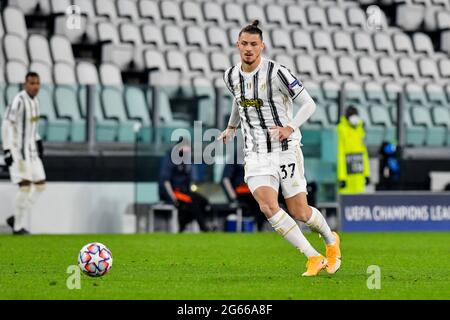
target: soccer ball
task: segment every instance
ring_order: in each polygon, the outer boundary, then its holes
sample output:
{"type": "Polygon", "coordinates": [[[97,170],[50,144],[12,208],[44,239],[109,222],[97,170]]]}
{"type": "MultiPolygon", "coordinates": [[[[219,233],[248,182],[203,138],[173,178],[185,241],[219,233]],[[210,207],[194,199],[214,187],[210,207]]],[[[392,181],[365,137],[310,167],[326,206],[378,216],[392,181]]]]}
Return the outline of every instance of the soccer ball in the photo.
{"type": "Polygon", "coordinates": [[[113,260],[111,252],[106,246],[102,244],[97,242],[93,242],[86,245],[81,249],[78,258],[78,264],[82,271],[89,276],[96,277],[102,276],[108,272],[111,269],[113,260]]]}

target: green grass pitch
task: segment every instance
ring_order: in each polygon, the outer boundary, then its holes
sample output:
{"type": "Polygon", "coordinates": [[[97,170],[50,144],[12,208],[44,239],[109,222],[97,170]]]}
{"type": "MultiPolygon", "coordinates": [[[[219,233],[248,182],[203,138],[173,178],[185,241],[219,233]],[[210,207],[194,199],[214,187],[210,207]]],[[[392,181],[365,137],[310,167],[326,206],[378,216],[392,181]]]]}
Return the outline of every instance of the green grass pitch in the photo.
{"type": "MultiPolygon", "coordinates": [[[[329,275],[323,270],[317,277],[309,278],[300,277],[305,268],[306,259],[288,243],[274,232],[235,234],[218,233],[196,234],[85,235],[37,235],[21,237],[5,235],[0,236],[0,299],[207,299],[275,299],[450,299],[450,233],[345,233],[341,235],[343,260],[342,268],[336,275],[329,275]],[[66,285],[68,265],[76,265],[78,253],[82,246],[93,241],[102,242],[110,248],[114,258],[112,270],[102,278],[81,277],[81,289],[69,290],[66,285]],[[371,265],[378,265],[381,271],[381,289],[369,290],[367,286],[368,275],[367,268],[371,265]]],[[[308,240],[324,254],[325,248],[323,242],[316,234],[307,234],[308,240]]]]}

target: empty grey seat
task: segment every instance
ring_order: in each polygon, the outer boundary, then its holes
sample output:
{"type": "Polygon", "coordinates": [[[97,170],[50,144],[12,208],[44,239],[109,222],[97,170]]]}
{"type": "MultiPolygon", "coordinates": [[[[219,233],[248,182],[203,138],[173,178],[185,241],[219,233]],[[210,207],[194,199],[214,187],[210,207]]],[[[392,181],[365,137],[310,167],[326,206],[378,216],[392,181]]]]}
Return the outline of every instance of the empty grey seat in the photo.
{"type": "Polygon", "coordinates": [[[434,51],[433,45],[430,38],[427,34],[419,32],[415,32],[413,35],[413,41],[414,47],[416,54],[418,54],[428,56],[433,56],[435,52],[434,51]]]}
{"type": "Polygon", "coordinates": [[[245,17],[244,16],[244,12],[242,7],[239,3],[226,2],[223,6],[224,15],[225,19],[228,23],[233,24],[237,26],[242,26],[246,25],[247,22],[245,17]]]}
{"type": "Polygon", "coordinates": [[[360,75],[359,74],[358,68],[355,59],[349,56],[342,56],[337,59],[339,73],[341,76],[348,77],[348,78],[358,80],[360,75]]]}
{"type": "Polygon", "coordinates": [[[413,80],[418,81],[420,77],[419,76],[417,65],[415,61],[409,58],[400,58],[398,62],[399,63],[399,67],[400,75],[404,78],[408,78],[413,80]]]}
{"type": "Polygon", "coordinates": [[[133,23],[138,24],[142,24],[151,20],[140,16],[139,13],[137,5],[137,1],[133,0],[117,0],[116,2],[117,10],[117,14],[119,17],[128,19],[132,21],[133,23]]]}
{"type": "Polygon", "coordinates": [[[7,34],[19,36],[24,41],[27,39],[28,35],[27,29],[23,12],[19,8],[8,6],[3,11],[3,20],[5,31],[7,34]]]}
{"type": "Polygon", "coordinates": [[[190,70],[194,72],[200,72],[203,74],[207,74],[211,71],[209,66],[208,57],[206,53],[201,51],[189,51],[187,55],[188,62],[190,70]]]}
{"type": "Polygon", "coordinates": [[[435,60],[430,58],[421,58],[418,63],[420,75],[423,78],[435,81],[439,81],[440,77],[437,65],[435,60]]]}
{"type": "Polygon", "coordinates": [[[143,43],[147,44],[148,45],[152,45],[156,48],[160,50],[161,50],[165,49],[165,45],[161,29],[161,27],[153,24],[146,24],[141,27],[142,32],[142,37],[143,43]]]}
{"type": "Polygon", "coordinates": [[[303,30],[307,28],[307,30],[311,28],[306,18],[305,12],[305,8],[297,5],[290,5],[286,6],[286,15],[288,24],[297,28],[300,26],[303,30]]]}
{"type": "Polygon", "coordinates": [[[131,17],[119,17],[117,11],[115,0],[95,0],[95,4],[97,15],[107,17],[110,22],[114,24],[118,24],[122,22],[130,21],[131,17]]]}
{"type": "Polygon", "coordinates": [[[330,56],[322,55],[317,58],[317,67],[319,74],[330,79],[336,79],[338,76],[338,72],[335,60],[331,57],[330,56]]]}
{"type": "Polygon", "coordinates": [[[315,79],[319,75],[318,74],[314,57],[306,55],[297,55],[295,59],[296,61],[297,71],[301,77],[307,77],[311,79],[315,79]]]}
{"type": "Polygon", "coordinates": [[[296,71],[296,65],[294,60],[293,57],[287,54],[281,53],[274,55],[273,60],[277,61],[280,64],[284,66],[290,70],[295,71],[296,71]]]}
{"type": "Polygon", "coordinates": [[[22,61],[18,60],[11,60],[6,63],[5,72],[5,76],[7,83],[12,84],[21,84],[24,82],[25,76],[27,72],[27,65],[25,65],[22,61]]]}
{"type": "Polygon", "coordinates": [[[283,5],[270,3],[265,6],[265,10],[268,24],[277,25],[282,28],[285,29],[287,28],[287,20],[283,5]]]}
{"type": "Polygon", "coordinates": [[[32,62],[29,67],[29,70],[38,73],[39,75],[40,80],[41,84],[45,85],[52,84],[53,82],[51,67],[51,66],[45,63],[41,62],[32,62]]]}
{"type": "Polygon", "coordinates": [[[292,41],[294,49],[298,51],[304,52],[308,54],[309,54],[313,51],[313,47],[310,35],[310,33],[305,30],[299,29],[301,30],[294,30],[292,34],[292,41]]]}
{"type": "Polygon", "coordinates": [[[444,87],[438,84],[434,83],[429,83],[424,86],[424,88],[428,101],[430,105],[439,106],[446,106],[448,107],[450,105],[445,93],[444,87]]]}
{"type": "Polygon", "coordinates": [[[184,34],[183,30],[179,27],[175,25],[166,25],[163,30],[164,40],[165,38],[165,43],[168,45],[173,45],[181,49],[185,47],[186,45],[184,34]]]}
{"type": "Polygon", "coordinates": [[[326,20],[325,12],[323,8],[318,6],[310,6],[306,8],[306,14],[308,21],[311,26],[314,26],[319,28],[324,29],[328,27],[327,18],[326,20]]]}
{"type": "Polygon", "coordinates": [[[145,51],[144,56],[144,63],[146,68],[149,69],[155,70],[166,71],[167,67],[166,62],[164,56],[160,51],[150,49],[145,51]]]}
{"type": "Polygon", "coordinates": [[[226,54],[223,52],[219,51],[217,52],[211,52],[210,55],[209,59],[212,71],[221,72],[223,72],[227,70],[232,64],[230,64],[230,60],[226,54]]]}
{"type": "Polygon", "coordinates": [[[362,9],[358,7],[348,7],[346,11],[347,17],[348,27],[356,30],[362,30],[366,27],[367,19],[366,15],[362,9]]]}
{"type": "Polygon", "coordinates": [[[374,33],[373,37],[375,50],[376,50],[384,55],[393,57],[392,56],[394,55],[394,50],[392,45],[392,41],[390,35],[387,33],[380,32],[378,33],[374,33]]]}
{"type": "Polygon", "coordinates": [[[426,128],[426,132],[425,145],[430,146],[440,146],[445,145],[447,138],[447,128],[440,126],[434,126],[431,116],[431,110],[421,107],[412,107],[410,111],[412,123],[417,127],[426,128]]]}
{"type": "Polygon", "coordinates": [[[203,125],[206,125],[211,127],[214,126],[215,120],[215,110],[214,106],[215,102],[215,91],[212,85],[211,80],[203,77],[195,77],[192,81],[193,88],[195,97],[198,99],[198,115],[197,119],[202,121],[203,125]]]}
{"type": "Polygon", "coordinates": [[[330,33],[325,31],[317,31],[313,32],[312,37],[313,44],[316,51],[330,53],[330,54],[334,52],[330,33]]]}
{"type": "Polygon", "coordinates": [[[369,104],[384,105],[386,104],[386,96],[383,88],[380,82],[376,81],[368,81],[363,83],[363,85],[366,97],[366,101],[367,100],[369,104]]]}
{"type": "Polygon", "coordinates": [[[333,33],[333,40],[336,53],[337,52],[345,54],[353,55],[354,51],[353,43],[352,41],[351,34],[345,31],[338,31],[333,33]]]}
{"type": "Polygon", "coordinates": [[[225,22],[224,15],[223,11],[219,3],[214,2],[210,1],[204,1],[202,5],[205,22],[212,23],[220,27],[223,27],[225,22]]]}
{"type": "Polygon", "coordinates": [[[292,50],[292,46],[291,39],[289,34],[286,30],[280,29],[273,29],[271,33],[273,48],[276,49],[280,49],[284,51],[288,51],[288,52],[292,50]]]}
{"type": "Polygon", "coordinates": [[[140,130],[138,136],[142,142],[148,142],[152,141],[152,121],[151,121],[149,104],[147,103],[145,94],[143,88],[135,86],[127,86],[125,89],[125,102],[128,113],[130,118],[140,123],[140,130]]]}
{"type": "Polygon", "coordinates": [[[179,6],[177,2],[168,0],[162,0],[160,3],[160,7],[161,19],[175,24],[180,25],[182,24],[182,20],[181,11],[179,6]]]}
{"type": "Polygon", "coordinates": [[[73,66],[75,65],[75,61],[71,45],[68,39],[62,36],[54,35],[50,41],[50,46],[52,54],[53,59],[55,63],[59,62],[63,62],[69,64],[73,66]]]}
{"type": "Polygon", "coordinates": [[[204,22],[201,5],[201,3],[193,1],[183,1],[179,4],[181,5],[181,9],[182,17],[185,22],[187,22],[191,23],[195,25],[201,26],[204,22]]]}
{"type": "Polygon", "coordinates": [[[76,66],[76,72],[77,78],[79,83],[83,85],[97,85],[100,83],[99,78],[98,72],[96,66],[92,63],[85,61],[81,61],[83,62],[79,62],[76,66]]]}
{"type": "Polygon", "coordinates": [[[247,3],[245,4],[244,5],[244,9],[245,17],[246,21],[250,22],[254,20],[254,19],[258,19],[260,22],[262,26],[266,26],[266,28],[272,27],[268,25],[263,7],[258,3],[247,3]]]}
{"type": "Polygon", "coordinates": [[[409,105],[415,104],[423,107],[427,106],[427,99],[423,90],[422,86],[416,83],[409,83],[405,84],[404,90],[407,101],[409,105]]]}
{"type": "Polygon", "coordinates": [[[55,84],[62,85],[75,85],[77,82],[75,75],[74,66],[71,65],[64,62],[57,62],[53,67],[53,76],[55,84]]]}
{"type": "Polygon", "coordinates": [[[347,20],[345,15],[345,11],[340,7],[336,6],[331,6],[327,8],[326,7],[326,11],[328,20],[328,24],[329,26],[341,29],[345,29],[347,26],[347,20]]]}
{"type": "Polygon", "coordinates": [[[404,33],[394,33],[392,36],[392,40],[394,47],[395,50],[397,54],[401,54],[410,57],[414,55],[415,53],[410,37],[404,33]]]}
{"type": "Polygon", "coordinates": [[[373,56],[374,54],[374,49],[372,39],[370,34],[366,32],[362,31],[358,31],[353,34],[353,41],[355,49],[355,51],[357,54],[373,56]]]}
{"type": "Polygon", "coordinates": [[[438,107],[432,109],[432,118],[434,125],[434,126],[438,126],[443,128],[446,132],[446,135],[444,132],[444,139],[443,144],[450,145],[450,113],[448,108],[438,107]]]}
{"type": "Polygon", "coordinates": [[[359,83],[352,81],[345,81],[342,85],[342,89],[345,95],[346,103],[350,103],[354,105],[360,105],[360,106],[366,103],[364,91],[360,83],[359,83]]]}
{"type": "Polygon", "coordinates": [[[168,50],[165,55],[166,55],[167,66],[169,70],[175,70],[180,72],[184,75],[189,73],[190,72],[188,64],[186,58],[185,54],[177,50],[168,50]]]}
{"type": "Polygon", "coordinates": [[[142,18],[150,19],[153,23],[158,23],[161,19],[160,12],[158,6],[158,2],[151,0],[139,0],[138,5],[138,10],[142,18]]]}
{"type": "Polygon", "coordinates": [[[99,68],[99,72],[100,80],[103,85],[110,86],[122,87],[123,85],[122,77],[119,67],[111,63],[102,63],[99,68]]]}
{"type": "Polygon", "coordinates": [[[25,42],[22,38],[17,35],[13,34],[6,34],[3,39],[5,57],[7,61],[14,60],[21,61],[23,64],[28,65],[29,61],[25,42]]]}
{"type": "Polygon", "coordinates": [[[31,61],[36,62],[40,62],[44,63],[48,65],[52,65],[52,60],[50,52],[49,44],[47,38],[41,35],[37,34],[32,34],[28,39],[28,47],[31,61]]]}
{"type": "Polygon", "coordinates": [[[379,72],[376,60],[374,59],[369,56],[361,56],[358,60],[358,64],[361,76],[367,79],[369,79],[378,80],[379,72]]]}
{"type": "Polygon", "coordinates": [[[98,36],[99,41],[103,42],[102,49],[102,62],[112,62],[119,66],[122,70],[129,69],[130,64],[133,60],[134,54],[134,48],[132,44],[128,43],[121,43],[119,35],[117,29],[114,24],[106,22],[101,22],[97,24],[98,36]]]}
{"type": "Polygon", "coordinates": [[[229,41],[226,32],[223,28],[215,26],[211,26],[206,29],[206,35],[210,46],[221,48],[223,50],[228,50],[229,48],[229,41]]]}
{"type": "Polygon", "coordinates": [[[446,81],[450,81],[450,59],[446,58],[448,59],[441,59],[439,62],[439,69],[441,74],[441,78],[446,81]]]}
{"type": "Polygon", "coordinates": [[[38,0],[9,0],[8,3],[9,6],[18,7],[25,15],[29,15],[34,13],[36,10],[37,6],[39,2],[38,0]]]}
{"type": "Polygon", "coordinates": [[[193,26],[187,26],[185,29],[186,39],[187,45],[193,48],[198,48],[206,52],[209,48],[207,44],[207,41],[205,33],[204,28],[195,25],[193,26]]]}
{"type": "Polygon", "coordinates": [[[379,62],[379,68],[380,74],[383,78],[388,79],[399,79],[399,75],[397,65],[395,60],[391,58],[387,57],[384,57],[379,59],[378,64],[379,62]]]}

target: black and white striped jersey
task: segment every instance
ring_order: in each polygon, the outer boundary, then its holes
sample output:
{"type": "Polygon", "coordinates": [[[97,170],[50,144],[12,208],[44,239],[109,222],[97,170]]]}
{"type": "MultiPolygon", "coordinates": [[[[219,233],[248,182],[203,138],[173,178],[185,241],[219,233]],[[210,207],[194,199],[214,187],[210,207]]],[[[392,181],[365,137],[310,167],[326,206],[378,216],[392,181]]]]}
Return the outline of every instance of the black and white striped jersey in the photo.
{"type": "Polygon", "coordinates": [[[277,126],[284,127],[292,120],[293,114],[293,101],[304,89],[303,84],[285,67],[269,59],[262,58],[259,66],[252,73],[244,73],[241,69],[241,64],[236,65],[226,70],[224,74],[224,81],[234,97],[233,103],[238,106],[242,131],[245,145],[245,153],[252,152],[264,153],[282,151],[299,144],[301,139],[301,134],[298,128],[290,135],[289,139],[282,141],[271,140],[268,130],[272,127],[277,126]]]}
{"type": "Polygon", "coordinates": [[[24,89],[15,96],[10,106],[7,107],[3,119],[2,127],[3,143],[3,150],[10,149],[15,159],[33,159],[38,157],[36,141],[40,139],[38,131],[38,124],[40,115],[39,108],[39,102],[37,97],[31,98],[24,89]]]}

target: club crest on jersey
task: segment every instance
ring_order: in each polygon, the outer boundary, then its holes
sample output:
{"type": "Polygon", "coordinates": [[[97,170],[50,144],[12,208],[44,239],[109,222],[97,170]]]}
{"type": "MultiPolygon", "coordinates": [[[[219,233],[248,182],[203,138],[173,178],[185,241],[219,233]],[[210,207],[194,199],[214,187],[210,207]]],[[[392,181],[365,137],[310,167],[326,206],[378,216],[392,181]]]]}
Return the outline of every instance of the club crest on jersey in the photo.
{"type": "Polygon", "coordinates": [[[245,99],[241,101],[240,104],[243,107],[252,107],[259,108],[263,106],[263,102],[262,99],[245,99]]]}
{"type": "Polygon", "coordinates": [[[288,85],[290,86],[288,86],[291,91],[296,85],[298,85],[300,86],[300,81],[299,83],[298,79],[296,79],[290,84],[288,85]]]}

